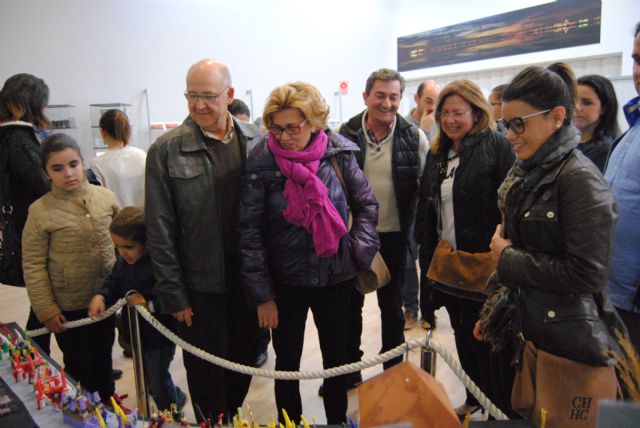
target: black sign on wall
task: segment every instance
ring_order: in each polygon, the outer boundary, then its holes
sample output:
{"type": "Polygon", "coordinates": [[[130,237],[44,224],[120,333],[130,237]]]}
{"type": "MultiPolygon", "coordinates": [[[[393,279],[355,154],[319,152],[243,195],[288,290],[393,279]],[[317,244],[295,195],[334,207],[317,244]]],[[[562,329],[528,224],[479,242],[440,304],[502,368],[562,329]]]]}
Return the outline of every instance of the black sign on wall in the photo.
{"type": "Polygon", "coordinates": [[[600,42],[601,0],[559,0],[552,3],[532,7],[408,36],[398,38],[398,71],[405,71],[527,53],[598,43],[600,42]]]}

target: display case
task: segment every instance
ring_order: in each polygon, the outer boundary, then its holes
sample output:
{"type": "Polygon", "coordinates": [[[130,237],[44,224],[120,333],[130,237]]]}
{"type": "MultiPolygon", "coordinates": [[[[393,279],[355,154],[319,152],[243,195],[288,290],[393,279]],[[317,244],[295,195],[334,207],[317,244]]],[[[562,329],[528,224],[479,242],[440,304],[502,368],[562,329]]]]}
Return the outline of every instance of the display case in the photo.
{"type": "Polygon", "coordinates": [[[52,132],[57,132],[72,133],[69,131],[77,129],[76,115],[75,110],[76,106],[65,104],[63,105],[49,105],[47,108],[47,115],[52,124],[52,132]]]}
{"type": "Polygon", "coordinates": [[[90,111],[93,143],[94,149],[98,150],[101,149],[106,149],[106,145],[104,143],[100,134],[99,122],[103,113],[111,109],[117,109],[123,111],[129,119],[131,125],[133,128],[133,123],[131,123],[131,104],[117,103],[108,103],[106,104],[90,104],[90,111]]]}

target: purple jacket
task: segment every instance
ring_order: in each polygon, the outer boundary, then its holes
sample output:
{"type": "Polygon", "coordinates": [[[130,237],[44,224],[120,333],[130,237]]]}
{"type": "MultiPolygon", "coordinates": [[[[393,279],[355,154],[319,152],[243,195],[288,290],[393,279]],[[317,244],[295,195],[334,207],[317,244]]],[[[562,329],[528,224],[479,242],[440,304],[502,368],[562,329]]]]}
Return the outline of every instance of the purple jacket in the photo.
{"type": "Polygon", "coordinates": [[[315,252],[312,236],[303,228],[292,225],[282,215],[287,203],[283,193],[286,179],[277,167],[275,160],[266,143],[266,136],[261,136],[248,158],[240,212],[240,239],[239,246],[241,257],[243,282],[250,304],[257,305],[275,297],[278,289],[283,286],[320,287],[341,282],[355,277],[357,269],[369,267],[374,255],[379,248],[379,240],[376,228],[378,217],[378,204],[366,178],[356,161],[353,153],[359,150],[354,143],[334,132],[326,131],[329,137],[329,143],[317,173],[329,190],[329,197],[346,223],[350,208],[353,214],[353,225],[349,234],[341,239],[338,252],[332,257],[319,259],[315,252]],[[335,156],[338,162],[348,190],[350,207],[342,185],[329,159],[335,156]]]}

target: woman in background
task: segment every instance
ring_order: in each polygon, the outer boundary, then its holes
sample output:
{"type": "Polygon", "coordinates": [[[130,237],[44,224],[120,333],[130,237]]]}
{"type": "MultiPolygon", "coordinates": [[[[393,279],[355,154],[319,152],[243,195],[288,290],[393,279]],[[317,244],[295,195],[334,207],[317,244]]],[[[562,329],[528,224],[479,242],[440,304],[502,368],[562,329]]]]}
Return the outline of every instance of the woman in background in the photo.
{"type": "MultiPolygon", "coordinates": [[[[310,308],[317,328],[324,369],[347,364],[346,346],[349,297],[355,282],[357,268],[368,268],[380,244],[376,230],[378,205],[363,172],[358,166],[353,152],[359,150],[354,143],[327,129],[329,109],[317,88],[305,83],[297,82],[278,87],[271,92],[262,116],[270,132],[261,136],[248,158],[240,215],[240,242],[243,282],[251,304],[256,305],[260,328],[271,328],[276,359],[275,370],[299,371],[304,338],[305,323],[310,308]],[[349,211],[353,213],[353,225],[350,232],[347,227],[349,211]]],[[[346,423],[347,385],[343,375],[324,380],[324,406],[328,425],[346,423]]],[[[293,419],[299,420],[302,410],[299,382],[294,380],[275,380],[275,395],[277,408],[286,410],[293,419]]]]}
{"type": "Polygon", "coordinates": [[[577,100],[573,118],[573,122],[580,132],[580,144],[576,147],[595,164],[602,173],[604,168],[611,143],[620,133],[617,121],[618,104],[617,99],[612,83],[604,77],[599,75],[587,75],[580,77],[577,81],[577,100]]]}
{"type": "MultiPolygon", "coordinates": [[[[10,212],[10,220],[14,225],[16,233],[14,266],[15,272],[15,283],[10,285],[24,286],[21,251],[21,238],[30,205],[49,190],[49,184],[44,175],[40,166],[40,137],[43,130],[50,128],[51,124],[45,114],[48,102],[49,88],[43,80],[30,74],[22,73],[8,78],[0,93],[0,205],[6,212],[10,212]]],[[[44,334],[33,339],[45,353],[50,354],[50,334],[44,334]]],[[[30,308],[26,329],[31,330],[43,327],[30,308]]]]}
{"type": "Polygon", "coordinates": [[[121,206],[134,206],[144,208],[144,177],[146,154],[143,150],[130,146],[131,130],[128,118],[123,111],[116,109],[110,109],[102,114],[99,124],[101,136],[108,149],[105,153],[93,160],[91,169],[99,183],[114,192],[121,206]]]}
{"type": "MultiPolygon", "coordinates": [[[[447,309],[455,335],[455,343],[462,367],[474,381],[503,411],[508,413],[510,392],[501,387],[511,383],[499,362],[493,363],[494,357],[487,345],[474,340],[472,332],[485,296],[481,293],[472,294],[446,285],[426,277],[432,259],[440,240],[446,240],[452,248],[472,253],[488,252],[492,234],[501,219],[496,203],[497,190],[515,158],[512,147],[503,135],[497,132],[492,108],[476,83],[469,80],[458,80],[449,84],[441,91],[436,108],[436,119],[438,123],[438,133],[431,145],[422,179],[416,223],[416,240],[420,245],[421,287],[432,287],[431,297],[435,303],[434,307],[442,305],[447,309]]],[[[482,409],[475,398],[468,390],[465,402],[455,410],[461,419],[467,414],[482,409]]]]}

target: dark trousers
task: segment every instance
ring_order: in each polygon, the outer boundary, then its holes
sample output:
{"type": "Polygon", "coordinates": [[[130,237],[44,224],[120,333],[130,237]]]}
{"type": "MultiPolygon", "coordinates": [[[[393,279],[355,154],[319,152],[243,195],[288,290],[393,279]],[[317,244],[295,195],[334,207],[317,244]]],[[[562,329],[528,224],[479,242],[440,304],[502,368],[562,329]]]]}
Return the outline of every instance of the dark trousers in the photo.
{"type": "Polygon", "coordinates": [[[640,353],[640,313],[635,313],[615,307],[627,328],[631,342],[635,349],[636,353],[640,353]]]}
{"type": "MultiPolygon", "coordinates": [[[[50,354],[50,349],[51,333],[49,332],[42,335],[31,338],[31,341],[38,345],[42,351],[46,354],[50,354]]],[[[29,314],[26,326],[26,330],[35,330],[44,327],[44,324],[38,320],[32,308],[30,308],[29,314]]]]}
{"type": "Polygon", "coordinates": [[[437,295],[434,291],[429,281],[426,276],[426,271],[422,270],[420,274],[420,306],[421,318],[430,323],[433,328],[435,325],[435,311],[442,305],[436,300],[437,295]]]}
{"type": "MultiPolygon", "coordinates": [[[[318,333],[323,365],[325,369],[344,365],[347,361],[345,349],[347,334],[346,326],[350,292],[355,287],[353,279],[340,283],[323,287],[284,287],[278,291],[277,304],[279,321],[278,327],[272,330],[273,344],[276,356],[275,370],[294,371],[299,370],[304,340],[305,323],[309,309],[311,310],[318,333]]],[[[347,393],[345,375],[324,379],[324,406],[328,425],[346,423],[347,393]]],[[[302,414],[302,405],[298,380],[275,380],[275,395],[277,408],[286,410],[291,418],[299,421],[302,414]]],[[[281,414],[278,419],[283,422],[281,414]]]]}
{"type": "MultiPolygon", "coordinates": [[[[63,354],[63,360],[66,373],[81,384],[84,390],[91,392],[98,391],[103,402],[111,404],[109,400],[115,389],[112,372],[112,349],[115,337],[114,320],[112,316],[102,321],[81,327],[70,329],[56,335],[56,340],[63,354]]],[[[68,322],[87,317],[87,309],[73,311],[62,311],[68,322]]]]}
{"type": "Polygon", "coordinates": [[[523,417],[512,409],[511,400],[511,394],[516,373],[516,369],[512,362],[515,352],[515,342],[506,347],[498,353],[490,352],[489,356],[490,360],[490,380],[491,384],[488,391],[483,391],[495,405],[507,415],[511,419],[520,419],[523,417]]]}
{"type": "MultiPolygon", "coordinates": [[[[391,280],[387,285],[376,291],[381,317],[382,353],[394,348],[404,343],[404,317],[402,309],[402,288],[403,284],[407,250],[407,242],[399,231],[389,233],[380,233],[381,254],[390,272],[391,280]]],[[[350,362],[359,362],[363,354],[360,349],[362,329],[362,309],[364,302],[364,297],[357,290],[353,289],[349,320],[348,357],[350,362]]],[[[403,361],[401,356],[388,361],[383,364],[384,370],[403,361]]]]}
{"type": "Polygon", "coordinates": [[[261,328],[260,330],[258,344],[258,354],[265,353],[268,351],[268,346],[271,341],[271,332],[269,328],[261,328]]]}
{"type": "Polygon", "coordinates": [[[176,347],[173,343],[169,345],[149,348],[145,347],[143,342],[143,359],[145,376],[149,391],[159,411],[170,410],[172,404],[179,404],[178,389],[174,383],[170,371],[170,365],[174,357],[176,347]]]}
{"type": "MultiPolygon", "coordinates": [[[[483,302],[475,301],[452,296],[438,291],[434,291],[447,310],[454,331],[456,347],[460,363],[463,369],[485,394],[492,398],[491,369],[491,355],[489,345],[484,342],[477,341],[473,336],[473,329],[478,319],[483,302]]],[[[479,404],[476,398],[467,389],[466,394],[466,404],[474,406],[479,404]]]]}
{"type": "MultiPolygon", "coordinates": [[[[192,324],[189,328],[183,323],[178,323],[178,333],[185,341],[214,355],[248,366],[253,366],[257,353],[258,327],[256,310],[248,306],[238,286],[226,294],[218,294],[198,292],[188,292],[193,313],[192,324]]],[[[199,358],[183,350],[183,359],[186,372],[189,391],[193,406],[198,405],[205,417],[211,416],[213,421],[217,419],[218,414],[223,413],[228,417],[236,413],[237,408],[241,406],[248,391],[251,380],[251,376],[227,370],[199,358]]],[[[198,422],[202,422],[196,412],[198,422]]]]}
{"type": "Polygon", "coordinates": [[[402,287],[402,298],[405,312],[410,312],[417,316],[419,311],[419,283],[416,262],[418,254],[418,246],[414,239],[411,236],[408,241],[408,249],[406,258],[404,283],[402,287]]]}

